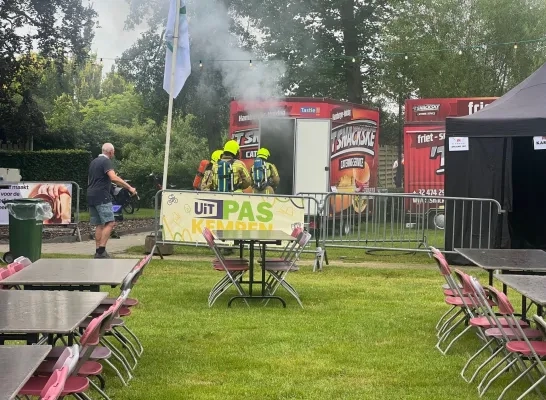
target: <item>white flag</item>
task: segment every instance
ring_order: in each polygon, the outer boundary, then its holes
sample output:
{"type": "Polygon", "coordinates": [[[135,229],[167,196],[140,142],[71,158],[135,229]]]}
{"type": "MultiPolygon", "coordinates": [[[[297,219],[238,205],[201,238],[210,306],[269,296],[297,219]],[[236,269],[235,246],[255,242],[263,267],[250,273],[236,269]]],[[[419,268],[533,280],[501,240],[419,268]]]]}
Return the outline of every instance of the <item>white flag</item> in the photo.
{"type": "MultiPolygon", "coordinates": [[[[191,72],[189,40],[188,25],[186,13],[186,0],[180,0],[180,8],[179,12],[180,16],[178,35],[178,46],[176,63],[174,76],[175,80],[173,91],[173,99],[178,96],[191,72]]],[[[165,91],[170,92],[171,82],[173,48],[174,44],[174,37],[177,0],[171,0],[170,9],[169,11],[165,37],[167,42],[167,46],[165,62],[164,83],[163,87],[165,91]]]]}

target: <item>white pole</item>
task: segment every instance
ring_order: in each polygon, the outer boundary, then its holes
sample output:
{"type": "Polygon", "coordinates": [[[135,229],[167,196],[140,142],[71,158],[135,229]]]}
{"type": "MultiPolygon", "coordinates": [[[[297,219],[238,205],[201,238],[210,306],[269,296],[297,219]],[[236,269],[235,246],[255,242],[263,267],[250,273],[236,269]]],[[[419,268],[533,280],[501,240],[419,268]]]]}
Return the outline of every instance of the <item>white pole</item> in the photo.
{"type": "Polygon", "coordinates": [[[172,123],[173,101],[174,101],[173,94],[175,83],[175,73],[177,58],[179,36],[180,12],[181,0],[176,0],[176,10],[174,34],[174,39],[172,56],[171,69],[170,85],[169,98],[168,115],[166,136],[165,151],[164,166],[162,187],[165,191],[167,188],[167,181],[169,160],[170,144],[170,140],[172,123]]]}

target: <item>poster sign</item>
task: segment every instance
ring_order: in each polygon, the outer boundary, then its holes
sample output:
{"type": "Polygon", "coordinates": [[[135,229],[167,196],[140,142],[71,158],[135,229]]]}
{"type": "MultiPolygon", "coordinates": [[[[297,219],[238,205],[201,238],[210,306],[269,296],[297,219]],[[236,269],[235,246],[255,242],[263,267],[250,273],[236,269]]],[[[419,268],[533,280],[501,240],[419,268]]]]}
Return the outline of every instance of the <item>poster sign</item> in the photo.
{"type": "Polygon", "coordinates": [[[534,146],[534,150],[546,150],[546,136],[535,136],[533,139],[534,146]]]}
{"type": "Polygon", "coordinates": [[[281,230],[289,234],[298,226],[303,227],[305,208],[303,198],[276,197],[222,194],[209,192],[165,192],[162,197],[161,218],[163,229],[163,237],[164,241],[199,243],[205,243],[202,232],[205,227],[212,231],[219,230],[281,230]]]}
{"type": "Polygon", "coordinates": [[[449,151],[468,151],[469,149],[469,138],[467,137],[450,137],[449,140],[449,151]]]}
{"type": "Polygon", "coordinates": [[[44,224],[55,225],[67,225],[71,223],[72,189],[72,184],[68,183],[55,183],[37,182],[29,183],[22,182],[14,184],[0,184],[0,225],[9,225],[9,214],[3,202],[13,199],[22,199],[31,198],[44,200],[50,204],[53,214],[52,218],[43,222],[44,224]]]}

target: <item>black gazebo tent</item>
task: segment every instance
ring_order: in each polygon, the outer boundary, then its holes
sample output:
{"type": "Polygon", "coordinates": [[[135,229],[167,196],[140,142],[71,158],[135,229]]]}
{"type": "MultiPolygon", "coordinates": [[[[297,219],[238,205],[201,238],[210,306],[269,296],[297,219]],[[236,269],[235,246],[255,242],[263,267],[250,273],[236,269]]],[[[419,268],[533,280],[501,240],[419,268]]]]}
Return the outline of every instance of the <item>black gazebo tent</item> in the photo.
{"type": "MultiPolygon", "coordinates": [[[[546,171],[546,150],[535,150],[533,137],[546,136],[546,63],[528,78],[502,97],[480,111],[470,116],[446,119],[445,196],[454,197],[488,198],[498,200],[506,213],[493,221],[491,247],[516,248],[546,248],[546,171]],[[468,151],[449,151],[449,139],[456,137],[468,137],[468,151]]],[[[456,217],[446,208],[446,250],[458,247],[477,247],[479,241],[487,243],[489,232],[476,229],[480,221],[475,221],[472,230],[468,214],[464,218],[456,217]]]]}

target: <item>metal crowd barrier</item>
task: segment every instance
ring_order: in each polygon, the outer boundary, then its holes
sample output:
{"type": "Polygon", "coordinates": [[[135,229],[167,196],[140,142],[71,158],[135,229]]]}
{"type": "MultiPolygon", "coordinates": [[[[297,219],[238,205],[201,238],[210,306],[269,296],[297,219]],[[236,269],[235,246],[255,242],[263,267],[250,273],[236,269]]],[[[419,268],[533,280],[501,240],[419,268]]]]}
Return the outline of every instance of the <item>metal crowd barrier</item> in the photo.
{"type": "MultiPolygon", "coordinates": [[[[14,182],[0,181],[0,192],[8,190],[11,186],[15,186],[19,187],[29,185],[39,185],[37,184],[46,185],[72,185],[71,202],[71,220],[69,224],[55,223],[48,223],[43,226],[44,230],[48,230],[52,228],[63,228],[72,229],[72,236],[76,235],[79,242],[81,242],[80,221],[80,206],[81,188],[75,181],[28,181],[14,182]]],[[[0,200],[8,200],[15,197],[5,196],[0,196],[0,200]]],[[[20,190],[19,188],[14,190],[20,190]]]]}
{"type": "Polygon", "coordinates": [[[414,194],[352,193],[329,193],[324,199],[322,212],[323,216],[321,239],[321,246],[326,249],[331,247],[364,249],[369,252],[386,251],[427,252],[430,245],[449,253],[454,253],[453,247],[490,248],[494,243],[494,227],[498,217],[503,211],[499,203],[492,199],[425,196],[414,194]],[[446,232],[446,215],[461,223],[452,225],[451,231],[446,232]],[[467,240],[466,235],[472,239],[467,240]],[[460,243],[466,243],[463,247],[460,243]]]}
{"type": "MultiPolygon", "coordinates": [[[[302,200],[304,205],[304,227],[314,235],[315,249],[306,252],[315,252],[317,258],[322,257],[328,263],[326,248],[345,248],[360,249],[370,252],[386,251],[391,252],[428,252],[428,247],[433,246],[447,253],[454,253],[453,247],[490,248],[494,245],[495,223],[499,215],[504,212],[498,202],[492,199],[425,196],[414,194],[395,194],[368,192],[363,193],[300,193],[294,196],[269,195],[238,193],[225,194],[235,198],[252,196],[272,198],[292,198],[302,200]],[[446,215],[459,223],[456,231],[454,223],[450,231],[446,233],[446,215]]],[[[170,193],[181,193],[204,194],[208,192],[165,190],[157,193],[155,203],[155,228],[156,246],[164,244],[179,245],[206,246],[206,244],[187,241],[168,241],[163,239],[161,221],[161,197],[170,193]]]]}

